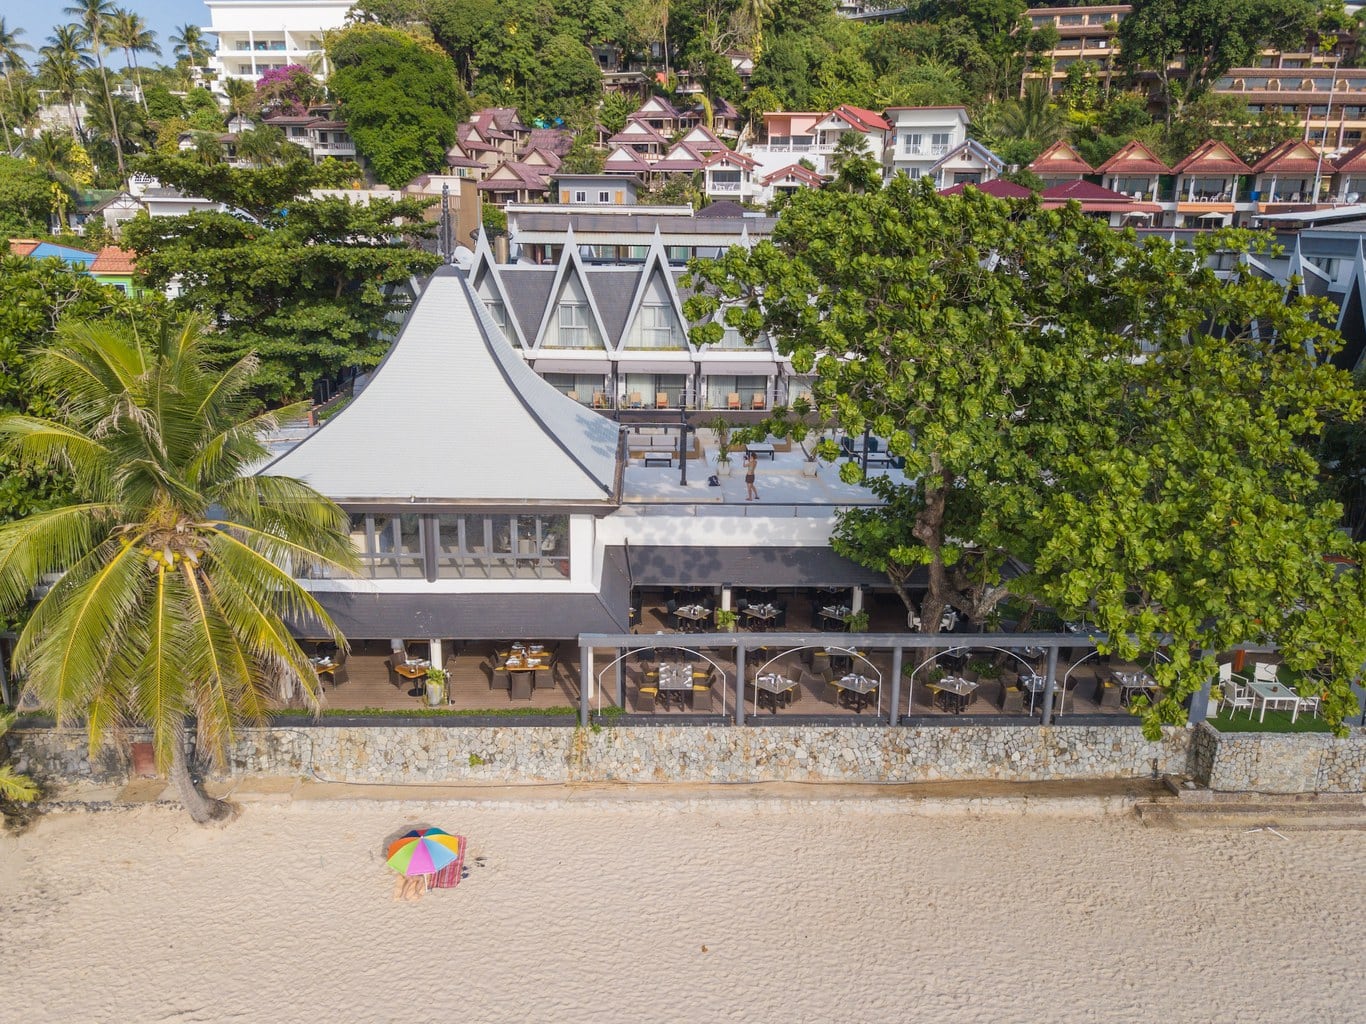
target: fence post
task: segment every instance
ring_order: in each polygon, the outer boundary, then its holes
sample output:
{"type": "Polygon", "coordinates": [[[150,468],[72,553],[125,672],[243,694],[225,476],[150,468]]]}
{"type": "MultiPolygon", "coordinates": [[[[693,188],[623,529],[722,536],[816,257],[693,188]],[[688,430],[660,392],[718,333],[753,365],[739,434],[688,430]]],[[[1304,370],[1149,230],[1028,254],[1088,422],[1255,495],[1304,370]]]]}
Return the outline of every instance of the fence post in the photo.
{"type": "Polygon", "coordinates": [[[587,727],[589,723],[591,708],[591,693],[593,661],[593,648],[585,646],[580,646],[580,726],[587,727]]]}
{"type": "Polygon", "coordinates": [[[901,675],[903,650],[900,646],[893,648],[892,667],[891,665],[892,678],[890,690],[890,705],[888,711],[888,723],[893,726],[899,725],[899,705],[901,689],[901,675]]]}
{"type": "MultiPolygon", "coordinates": [[[[1053,700],[1055,692],[1055,683],[1058,654],[1058,649],[1056,645],[1051,645],[1049,649],[1046,671],[1046,678],[1043,699],[1042,724],[1046,726],[1052,724],[1053,700]]],[[[1064,705],[1065,703],[1065,687],[1064,689],[1064,705]]]]}
{"type": "Polygon", "coordinates": [[[736,684],[735,707],[735,722],[737,726],[743,726],[745,722],[744,691],[745,659],[746,650],[741,644],[737,644],[736,651],[736,684]]]}

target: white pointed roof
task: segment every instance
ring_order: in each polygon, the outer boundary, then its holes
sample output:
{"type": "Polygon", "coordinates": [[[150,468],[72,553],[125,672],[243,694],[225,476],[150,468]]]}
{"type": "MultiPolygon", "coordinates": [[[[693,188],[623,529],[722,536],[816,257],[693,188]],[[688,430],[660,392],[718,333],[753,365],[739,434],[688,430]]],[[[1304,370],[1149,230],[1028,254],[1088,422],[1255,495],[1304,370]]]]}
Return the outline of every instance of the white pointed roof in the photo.
{"type": "Polygon", "coordinates": [[[511,502],[613,502],[617,493],[618,429],[614,424],[557,391],[535,373],[513,349],[470,288],[464,273],[446,265],[435,272],[408,315],[395,343],[368,383],[349,405],[299,445],[261,472],[300,478],[336,501],[511,502]]]}

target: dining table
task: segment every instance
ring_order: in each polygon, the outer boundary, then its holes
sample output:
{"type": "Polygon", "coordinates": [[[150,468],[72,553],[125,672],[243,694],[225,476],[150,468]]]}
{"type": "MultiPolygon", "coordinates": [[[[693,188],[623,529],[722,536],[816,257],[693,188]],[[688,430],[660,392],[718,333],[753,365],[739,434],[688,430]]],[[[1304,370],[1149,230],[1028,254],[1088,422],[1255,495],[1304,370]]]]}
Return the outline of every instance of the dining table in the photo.
{"type": "Polygon", "coordinates": [[[693,684],[693,665],[689,662],[661,662],[658,667],[658,679],[657,683],[660,699],[666,709],[673,703],[681,710],[685,710],[687,706],[687,699],[691,696],[693,684]]]}
{"type": "MultiPolygon", "coordinates": [[[[419,659],[407,659],[394,665],[394,671],[402,677],[417,684],[419,680],[424,679],[430,666],[430,661],[419,659]]],[[[406,693],[410,696],[422,696],[425,692],[425,687],[416,685],[406,693]]]]}
{"type": "Polygon", "coordinates": [[[979,683],[962,677],[949,675],[936,682],[928,684],[936,699],[945,710],[955,714],[963,714],[973,694],[979,687],[979,683]]]}
{"type": "Polygon", "coordinates": [[[823,625],[834,630],[843,630],[846,626],[846,616],[850,615],[852,610],[848,605],[840,604],[825,605],[819,609],[819,615],[823,621],[823,625]]]}
{"type": "Polygon", "coordinates": [[[878,681],[858,673],[851,672],[841,677],[835,685],[839,688],[839,698],[841,705],[852,710],[857,714],[860,713],[873,703],[873,694],[878,685],[878,681]]]}
{"type": "Polygon", "coordinates": [[[1292,723],[1296,721],[1301,700],[1297,692],[1277,681],[1259,681],[1253,678],[1248,684],[1255,706],[1260,705],[1261,709],[1259,721],[1264,723],[1266,710],[1270,707],[1275,710],[1287,706],[1292,712],[1292,723]]]}
{"type": "Polygon", "coordinates": [[[1121,687],[1121,703],[1127,706],[1134,697],[1140,694],[1147,697],[1151,700],[1152,694],[1157,688],[1157,683],[1148,673],[1141,670],[1115,670],[1112,674],[1121,687]]]}
{"type": "Polygon", "coordinates": [[[760,621],[766,626],[777,617],[779,610],[776,605],[769,603],[762,603],[748,605],[744,611],[746,616],[752,620],[760,621]]]}
{"type": "Polygon", "coordinates": [[[756,714],[760,706],[767,706],[775,715],[780,707],[791,705],[794,688],[798,685],[797,680],[786,677],[779,673],[762,673],[755,677],[755,706],[756,714]]]}
{"type": "Polygon", "coordinates": [[[697,631],[711,616],[712,610],[701,604],[688,604],[679,606],[674,613],[681,629],[688,631],[697,631]],[[684,626],[685,621],[688,625],[684,626]]]}

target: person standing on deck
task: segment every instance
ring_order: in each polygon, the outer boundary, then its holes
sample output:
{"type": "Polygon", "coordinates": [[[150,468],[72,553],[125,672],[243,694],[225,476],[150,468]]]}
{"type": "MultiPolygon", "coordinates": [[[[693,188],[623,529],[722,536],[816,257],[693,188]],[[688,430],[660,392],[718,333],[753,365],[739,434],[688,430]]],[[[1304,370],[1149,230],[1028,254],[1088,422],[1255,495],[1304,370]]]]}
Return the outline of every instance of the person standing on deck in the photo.
{"type": "Polygon", "coordinates": [[[752,452],[747,452],[744,460],[745,474],[745,481],[747,489],[747,500],[759,500],[759,495],[755,486],[755,481],[757,465],[757,455],[752,452]]]}

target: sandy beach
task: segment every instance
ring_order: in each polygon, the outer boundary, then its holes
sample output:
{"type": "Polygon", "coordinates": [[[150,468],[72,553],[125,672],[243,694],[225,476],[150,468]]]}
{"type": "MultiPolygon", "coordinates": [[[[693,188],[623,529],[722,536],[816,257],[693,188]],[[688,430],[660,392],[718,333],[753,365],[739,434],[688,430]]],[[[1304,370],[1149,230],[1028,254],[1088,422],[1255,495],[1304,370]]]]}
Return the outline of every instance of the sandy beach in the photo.
{"type": "Polygon", "coordinates": [[[0,929],[7,946],[5,1017],[17,1021],[554,1021],[718,1021],[1193,1021],[1358,1022],[1364,1019],[1359,960],[1366,931],[1366,832],[1181,831],[1145,828],[1127,817],[925,815],[899,800],[565,800],[529,798],[456,803],[338,800],[253,803],[226,829],[201,829],[168,807],[51,814],[26,835],[0,837],[0,929]],[[397,903],[380,851],[386,836],[423,823],[467,834],[472,864],[462,886],[397,903]]]}

